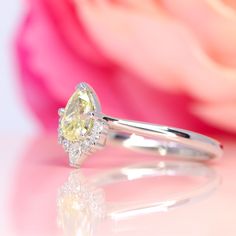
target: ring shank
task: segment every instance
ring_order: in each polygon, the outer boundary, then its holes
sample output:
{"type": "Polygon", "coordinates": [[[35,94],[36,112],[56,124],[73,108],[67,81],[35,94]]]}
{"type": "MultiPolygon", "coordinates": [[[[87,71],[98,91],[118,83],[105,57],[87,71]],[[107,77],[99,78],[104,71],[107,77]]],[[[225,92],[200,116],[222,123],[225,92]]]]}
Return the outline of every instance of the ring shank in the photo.
{"type": "Polygon", "coordinates": [[[193,132],[181,129],[174,128],[152,124],[126,120],[104,116],[103,119],[107,121],[109,128],[109,136],[108,141],[112,144],[119,144],[127,148],[136,150],[143,151],[162,156],[193,161],[206,161],[214,159],[221,157],[223,152],[221,144],[217,141],[206,136],[193,132]]]}

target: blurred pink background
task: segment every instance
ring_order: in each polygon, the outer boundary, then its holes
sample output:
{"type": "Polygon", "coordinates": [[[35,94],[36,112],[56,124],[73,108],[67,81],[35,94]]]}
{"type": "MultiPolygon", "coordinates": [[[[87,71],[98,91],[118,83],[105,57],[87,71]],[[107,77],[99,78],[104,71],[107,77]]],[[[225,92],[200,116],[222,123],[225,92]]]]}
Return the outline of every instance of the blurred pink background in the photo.
{"type": "Polygon", "coordinates": [[[64,106],[77,83],[85,81],[92,85],[97,92],[102,104],[104,113],[121,117],[182,127],[206,133],[225,132],[236,133],[235,121],[236,115],[235,103],[236,99],[236,46],[236,11],[234,1],[192,0],[175,2],[166,0],[161,1],[111,0],[72,1],[39,0],[35,1],[27,1],[29,7],[17,38],[17,50],[22,88],[26,103],[42,125],[48,130],[55,130],[57,125],[57,108],[64,106]]]}

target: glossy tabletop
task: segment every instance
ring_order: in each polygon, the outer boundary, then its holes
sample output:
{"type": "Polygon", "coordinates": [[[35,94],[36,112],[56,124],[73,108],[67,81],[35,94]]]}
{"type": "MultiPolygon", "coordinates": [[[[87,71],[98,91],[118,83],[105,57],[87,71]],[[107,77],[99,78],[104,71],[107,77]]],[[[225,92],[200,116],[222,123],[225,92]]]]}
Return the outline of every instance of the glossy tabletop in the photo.
{"type": "MultiPolygon", "coordinates": [[[[62,229],[58,225],[58,211],[57,207],[58,197],[58,190],[67,180],[73,169],[68,166],[66,155],[58,144],[55,135],[42,134],[34,137],[10,136],[1,138],[0,146],[1,162],[0,169],[1,173],[0,220],[1,227],[0,231],[1,235],[63,235],[62,229]]],[[[193,204],[183,206],[166,212],[152,213],[115,221],[109,220],[102,220],[95,228],[93,234],[105,236],[112,235],[179,235],[183,236],[236,235],[236,145],[236,141],[231,139],[223,139],[225,150],[224,157],[210,166],[218,172],[222,179],[221,183],[215,192],[193,204]]],[[[181,178],[164,178],[160,180],[140,181],[134,184],[106,188],[108,199],[118,201],[124,199],[131,201],[138,198],[143,201],[147,198],[154,199],[173,191],[180,192],[185,188],[191,188],[193,180],[181,178]]],[[[115,168],[144,161],[155,161],[154,157],[143,154],[137,154],[130,151],[109,147],[95,154],[88,159],[81,169],[84,178],[115,168]]],[[[68,218],[70,227],[67,231],[67,235],[90,235],[79,229],[75,222],[85,220],[82,212],[79,219],[68,218]]]]}

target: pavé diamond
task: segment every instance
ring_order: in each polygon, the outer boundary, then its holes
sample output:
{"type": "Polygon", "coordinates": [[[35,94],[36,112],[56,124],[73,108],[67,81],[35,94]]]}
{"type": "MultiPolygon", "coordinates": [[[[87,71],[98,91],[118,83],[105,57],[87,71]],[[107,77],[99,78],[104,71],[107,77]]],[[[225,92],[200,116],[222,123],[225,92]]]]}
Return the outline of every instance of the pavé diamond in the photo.
{"type": "Polygon", "coordinates": [[[81,147],[80,143],[75,143],[71,145],[69,149],[69,160],[71,164],[71,165],[75,165],[75,167],[78,163],[79,165],[78,161],[81,155],[81,147]]]}
{"type": "Polygon", "coordinates": [[[64,139],[64,141],[63,139],[61,143],[65,151],[68,152],[70,148],[70,142],[68,140],[64,139]]]}

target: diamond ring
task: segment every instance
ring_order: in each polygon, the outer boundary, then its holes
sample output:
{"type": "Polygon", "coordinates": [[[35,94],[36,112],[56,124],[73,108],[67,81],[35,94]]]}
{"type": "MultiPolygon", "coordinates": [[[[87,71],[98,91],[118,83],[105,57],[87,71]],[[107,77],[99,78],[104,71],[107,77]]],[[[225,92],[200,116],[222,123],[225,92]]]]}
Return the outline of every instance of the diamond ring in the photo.
{"type": "Polygon", "coordinates": [[[221,157],[223,152],[222,146],[218,141],[203,135],[193,132],[181,129],[141,122],[120,119],[104,115],[101,111],[101,107],[97,96],[94,90],[86,83],[80,83],[70,98],[65,108],[59,109],[59,121],[58,136],[59,142],[63,147],[65,151],[69,153],[69,162],[71,166],[79,167],[86,158],[92,153],[109,143],[119,144],[127,148],[151,153],[156,155],[194,161],[207,161],[221,157]]]}

